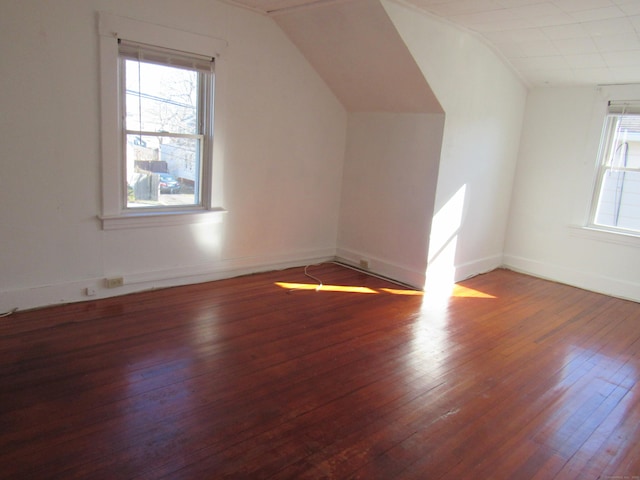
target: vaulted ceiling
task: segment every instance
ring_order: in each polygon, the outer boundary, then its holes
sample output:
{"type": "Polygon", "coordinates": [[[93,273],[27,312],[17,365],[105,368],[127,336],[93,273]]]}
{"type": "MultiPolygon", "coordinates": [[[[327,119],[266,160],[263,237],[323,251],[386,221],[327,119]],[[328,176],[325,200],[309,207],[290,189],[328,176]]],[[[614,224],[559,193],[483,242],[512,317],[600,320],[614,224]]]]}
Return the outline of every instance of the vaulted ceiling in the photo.
{"type": "MultiPolygon", "coordinates": [[[[389,0],[398,2],[472,32],[496,50],[529,86],[557,85],[587,85],[621,83],[640,83],[640,0],[389,0]]],[[[321,6],[346,4],[352,0],[228,0],[233,3],[276,17],[302,9],[313,9],[321,6]]]]}

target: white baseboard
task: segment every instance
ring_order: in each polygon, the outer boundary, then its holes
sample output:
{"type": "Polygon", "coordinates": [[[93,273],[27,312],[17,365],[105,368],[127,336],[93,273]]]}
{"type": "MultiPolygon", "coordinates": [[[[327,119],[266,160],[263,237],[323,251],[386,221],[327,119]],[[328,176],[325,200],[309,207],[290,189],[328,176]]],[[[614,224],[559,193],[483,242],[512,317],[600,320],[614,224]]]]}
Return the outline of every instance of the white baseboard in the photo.
{"type": "Polygon", "coordinates": [[[425,278],[425,269],[406,267],[369,254],[342,248],[338,248],[336,252],[336,260],[345,264],[359,267],[361,258],[369,261],[369,271],[375,274],[394,280],[421,290],[424,288],[425,278]]]}
{"type": "Polygon", "coordinates": [[[0,314],[14,309],[23,310],[61,304],[93,300],[149,290],[219,280],[254,273],[277,270],[335,260],[335,249],[321,249],[311,251],[299,252],[295,254],[259,257],[248,257],[224,260],[214,263],[164,270],[135,273],[123,275],[124,285],[116,288],[105,288],[104,278],[91,278],[67,283],[34,287],[0,292],[0,314]],[[87,287],[96,293],[88,297],[86,291],[87,287]]]}
{"type": "Polygon", "coordinates": [[[583,271],[573,269],[548,263],[533,260],[517,256],[504,254],[504,267],[518,272],[561,283],[619,298],[640,302],[640,283],[627,281],[583,271]]]}
{"type": "Polygon", "coordinates": [[[454,281],[458,282],[480,274],[488,272],[500,267],[503,265],[503,258],[502,254],[498,254],[458,265],[455,266],[455,274],[454,281]]]}
{"type": "MultiPolygon", "coordinates": [[[[116,288],[105,288],[104,278],[91,278],[67,283],[26,288],[0,292],[0,314],[16,308],[20,310],[105,298],[154,289],[213,281],[253,273],[276,270],[336,260],[359,268],[361,258],[369,260],[370,272],[420,289],[424,288],[426,274],[419,269],[408,268],[365,253],[339,248],[301,252],[291,255],[285,255],[228,259],[213,263],[167,270],[143,272],[124,275],[124,286],[116,288]],[[87,287],[96,293],[92,296],[85,295],[87,287]]],[[[512,255],[496,255],[455,266],[455,282],[502,266],[523,273],[624,299],[640,302],[640,284],[532,260],[512,255]]]]}
{"type": "MultiPolygon", "coordinates": [[[[369,261],[371,272],[403,283],[421,290],[424,289],[427,272],[420,269],[415,269],[400,265],[360,252],[356,252],[351,250],[338,248],[336,253],[338,261],[358,267],[361,258],[369,261]]],[[[457,265],[453,267],[455,271],[454,281],[460,281],[485,272],[501,267],[503,260],[500,254],[457,265]]]]}

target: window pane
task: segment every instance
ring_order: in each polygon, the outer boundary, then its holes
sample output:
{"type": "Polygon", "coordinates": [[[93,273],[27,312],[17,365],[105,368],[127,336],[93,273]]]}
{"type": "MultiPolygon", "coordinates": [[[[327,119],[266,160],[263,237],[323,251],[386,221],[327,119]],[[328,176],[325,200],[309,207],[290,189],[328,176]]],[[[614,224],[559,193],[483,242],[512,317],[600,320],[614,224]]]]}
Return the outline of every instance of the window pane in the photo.
{"type": "Polygon", "coordinates": [[[198,138],[187,138],[164,136],[127,134],[126,168],[127,188],[127,208],[134,208],[178,206],[191,206],[200,205],[201,147],[202,140],[198,138]]]}
{"type": "Polygon", "coordinates": [[[598,208],[596,214],[595,223],[600,225],[640,231],[640,172],[634,172],[614,170],[607,170],[603,178],[599,199],[598,208]]]}
{"type": "Polygon", "coordinates": [[[627,115],[623,116],[613,116],[611,120],[613,127],[609,144],[609,157],[606,161],[606,164],[614,167],[623,168],[629,167],[636,168],[640,167],[640,115],[627,115]]]}
{"type": "Polygon", "coordinates": [[[606,157],[602,161],[606,167],[602,171],[597,207],[594,217],[594,224],[609,227],[636,231],[640,232],[640,172],[628,169],[638,169],[640,165],[640,115],[611,115],[608,120],[611,127],[608,131],[606,157]]]}
{"type": "Polygon", "coordinates": [[[194,71],[131,60],[125,60],[126,76],[126,129],[130,131],[155,132],[166,132],[190,134],[198,134],[198,108],[199,74],[194,71]]]}
{"type": "Polygon", "coordinates": [[[629,129],[626,136],[625,154],[624,162],[626,167],[631,168],[640,168],[640,116],[636,117],[637,124],[633,130],[629,129]]]}

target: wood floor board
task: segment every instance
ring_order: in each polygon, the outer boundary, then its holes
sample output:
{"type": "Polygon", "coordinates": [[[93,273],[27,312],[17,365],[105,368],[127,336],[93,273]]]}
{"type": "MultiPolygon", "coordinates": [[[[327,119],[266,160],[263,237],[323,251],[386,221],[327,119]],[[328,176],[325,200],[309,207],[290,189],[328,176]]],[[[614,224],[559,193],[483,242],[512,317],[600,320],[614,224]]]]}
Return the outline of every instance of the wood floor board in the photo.
{"type": "Polygon", "coordinates": [[[300,268],[18,313],[0,322],[0,478],[89,478],[192,479],[209,478],[328,479],[565,478],[597,478],[601,475],[640,475],[640,305],[500,269],[462,282],[449,299],[436,298],[336,264],[323,265],[300,268]]]}

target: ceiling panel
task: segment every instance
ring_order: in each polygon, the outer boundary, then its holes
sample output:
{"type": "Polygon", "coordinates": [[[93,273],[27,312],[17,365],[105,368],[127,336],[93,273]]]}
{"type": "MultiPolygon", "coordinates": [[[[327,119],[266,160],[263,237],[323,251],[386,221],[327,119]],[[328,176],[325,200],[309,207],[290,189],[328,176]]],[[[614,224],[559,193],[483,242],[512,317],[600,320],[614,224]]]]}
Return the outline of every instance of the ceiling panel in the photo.
{"type": "MultiPolygon", "coordinates": [[[[446,20],[478,35],[494,48],[519,74],[523,80],[531,86],[550,85],[587,85],[611,83],[640,83],[640,0],[390,0],[411,5],[429,14],[446,20]]],[[[331,3],[345,3],[351,0],[229,0],[235,3],[272,15],[307,6],[331,3]]]]}
{"type": "Polygon", "coordinates": [[[520,74],[529,85],[565,85],[610,83],[614,82],[631,83],[640,82],[640,0],[493,0],[501,6],[497,7],[485,2],[486,10],[465,14],[450,13],[466,7],[468,0],[403,0],[425,11],[479,34],[497,50],[520,74]]]}

